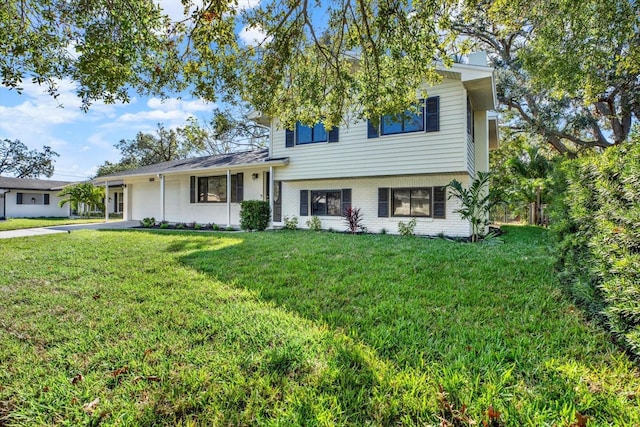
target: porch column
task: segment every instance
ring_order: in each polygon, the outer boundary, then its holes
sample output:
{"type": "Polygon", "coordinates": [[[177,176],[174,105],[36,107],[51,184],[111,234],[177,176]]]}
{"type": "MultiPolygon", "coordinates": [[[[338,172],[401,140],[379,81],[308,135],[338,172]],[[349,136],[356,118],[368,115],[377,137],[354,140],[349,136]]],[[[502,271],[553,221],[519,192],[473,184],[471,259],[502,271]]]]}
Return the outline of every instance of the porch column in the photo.
{"type": "Polygon", "coordinates": [[[271,221],[270,221],[273,227],[274,209],[274,170],[273,166],[269,166],[269,180],[268,184],[269,188],[269,204],[271,215],[271,221]]]}
{"type": "Polygon", "coordinates": [[[162,174],[160,174],[160,193],[161,221],[165,221],[165,176],[162,174]]]}
{"type": "Polygon", "coordinates": [[[105,204],[104,202],[105,208],[105,222],[108,222],[109,218],[109,190],[108,181],[106,181],[104,182],[105,188],[105,204]]]}
{"type": "Polygon", "coordinates": [[[226,199],[227,203],[226,202],[227,212],[227,227],[231,227],[231,172],[228,168],[227,171],[227,180],[226,184],[227,188],[226,195],[227,195],[226,199]]]}

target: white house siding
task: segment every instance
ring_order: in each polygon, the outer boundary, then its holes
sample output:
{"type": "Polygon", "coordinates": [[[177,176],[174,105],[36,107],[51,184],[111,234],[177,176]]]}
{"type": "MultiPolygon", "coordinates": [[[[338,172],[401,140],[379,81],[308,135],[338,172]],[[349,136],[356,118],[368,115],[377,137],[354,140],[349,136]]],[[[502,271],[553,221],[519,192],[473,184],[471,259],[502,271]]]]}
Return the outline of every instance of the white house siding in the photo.
{"type": "MultiPolygon", "coordinates": [[[[190,203],[190,179],[192,175],[197,177],[226,175],[226,171],[217,170],[209,172],[200,172],[192,174],[165,175],[165,193],[164,220],[171,222],[184,222],[213,223],[223,226],[227,226],[228,214],[227,203],[190,203]]],[[[155,177],[153,182],[148,182],[149,177],[144,180],[136,179],[127,180],[127,193],[131,196],[126,200],[132,214],[126,218],[133,220],[140,220],[146,217],[153,217],[159,222],[162,218],[160,194],[160,178],[155,177]]],[[[266,170],[259,168],[253,169],[231,170],[231,174],[243,173],[243,200],[265,200],[264,196],[265,184],[264,178],[266,170]],[[253,179],[253,173],[258,177],[253,179]]],[[[230,226],[239,226],[240,203],[230,203],[230,226]]]]}
{"type": "MultiPolygon", "coordinates": [[[[392,234],[398,234],[398,222],[406,223],[411,219],[406,217],[400,217],[378,218],[378,188],[429,187],[447,185],[453,178],[468,186],[469,177],[466,173],[460,174],[439,174],[361,178],[332,179],[304,181],[291,181],[282,183],[283,211],[283,217],[298,217],[298,226],[307,229],[306,222],[312,215],[300,217],[300,190],[326,190],[351,189],[352,208],[360,208],[363,217],[363,223],[369,232],[379,232],[383,229],[392,234]]],[[[456,200],[446,200],[446,219],[418,218],[415,233],[422,235],[437,235],[441,233],[450,236],[470,236],[470,226],[468,221],[463,221],[454,211],[459,207],[456,200]]],[[[342,218],[334,216],[320,216],[323,229],[345,230],[346,226],[342,218]]],[[[280,179],[278,173],[275,179],[280,179]]]]}
{"type": "Polygon", "coordinates": [[[418,132],[367,138],[367,122],[363,121],[340,128],[339,142],[298,145],[289,148],[285,147],[285,130],[272,126],[271,154],[274,158],[289,157],[290,161],[288,166],[278,171],[278,179],[284,180],[333,178],[456,172],[468,172],[468,161],[466,131],[466,91],[460,81],[446,80],[441,84],[429,89],[428,96],[439,96],[440,116],[440,132],[418,132]]]}
{"type": "Polygon", "coordinates": [[[145,181],[135,181],[131,183],[127,183],[127,188],[130,195],[131,206],[129,206],[131,214],[130,220],[139,220],[146,218],[155,217],[158,221],[160,218],[160,180],[155,177],[153,182],[145,181]]]}
{"type": "MultiPolygon", "coordinates": [[[[48,217],[68,217],[70,214],[70,208],[68,203],[61,207],[57,206],[60,200],[57,196],[58,192],[30,190],[20,190],[14,189],[4,195],[6,208],[5,216],[9,218],[48,217]],[[49,194],[49,205],[43,204],[43,194],[49,194]],[[17,193],[22,193],[23,204],[17,204],[17,193]],[[31,202],[32,197],[36,199],[37,203],[35,204],[31,202]]],[[[0,203],[3,201],[0,198],[0,203]]]]}

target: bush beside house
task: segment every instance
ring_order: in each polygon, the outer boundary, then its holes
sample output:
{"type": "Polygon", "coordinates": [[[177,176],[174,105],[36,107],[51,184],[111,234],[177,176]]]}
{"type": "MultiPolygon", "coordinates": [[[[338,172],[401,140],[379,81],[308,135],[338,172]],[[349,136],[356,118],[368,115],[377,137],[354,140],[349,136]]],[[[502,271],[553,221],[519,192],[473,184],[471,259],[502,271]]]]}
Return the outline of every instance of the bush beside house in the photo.
{"type": "Polygon", "coordinates": [[[636,357],[640,357],[640,133],[637,128],[631,143],[607,149],[603,154],[591,155],[565,162],[563,166],[565,190],[563,197],[557,201],[553,223],[559,238],[559,267],[564,280],[569,286],[574,296],[605,320],[610,330],[636,357]]]}
{"type": "Polygon", "coordinates": [[[243,230],[254,230],[263,231],[268,227],[271,213],[269,202],[260,200],[246,200],[241,203],[240,220],[240,225],[243,230]]]}

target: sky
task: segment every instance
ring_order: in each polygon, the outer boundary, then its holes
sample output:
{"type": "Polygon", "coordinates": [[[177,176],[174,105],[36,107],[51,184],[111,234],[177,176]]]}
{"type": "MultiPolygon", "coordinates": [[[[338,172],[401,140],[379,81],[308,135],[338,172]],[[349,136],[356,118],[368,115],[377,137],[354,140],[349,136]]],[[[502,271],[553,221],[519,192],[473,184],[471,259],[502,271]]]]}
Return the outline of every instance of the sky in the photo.
{"type": "MultiPolygon", "coordinates": [[[[59,81],[60,96],[56,99],[48,95],[45,86],[38,86],[25,78],[21,95],[0,85],[0,139],[19,140],[30,149],[42,150],[42,146],[49,146],[60,155],[55,159],[55,173],[50,179],[66,181],[82,181],[94,176],[98,167],[106,161],[117,162],[120,158],[120,151],[113,146],[122,139],[133,140],[138,132],[155,133],[158,123],[162,123],[166,129],[185,125],[188,118],[193,116],[203,121],[210,119],[214,109],[221,106],[192,98],[187,93],[178,98],[161,99],[152,97],[133,96],[129,104],[107,104],[95,102],[86,113],[80,109],[81,101],[76,95],[74,84],[70,81],[59,81]]],[[[183,16],[183,9],[180,0],[159,0],[160,4],[171,18],[176,20],[183,16]]],[[[254,29],[238,28],[238,35],[245,44],[254,44],[263,37],[259,31],[254,29]]],[[[260,0],[240,0],[238,8],[252,8],[258,6],[260,0]]]]}

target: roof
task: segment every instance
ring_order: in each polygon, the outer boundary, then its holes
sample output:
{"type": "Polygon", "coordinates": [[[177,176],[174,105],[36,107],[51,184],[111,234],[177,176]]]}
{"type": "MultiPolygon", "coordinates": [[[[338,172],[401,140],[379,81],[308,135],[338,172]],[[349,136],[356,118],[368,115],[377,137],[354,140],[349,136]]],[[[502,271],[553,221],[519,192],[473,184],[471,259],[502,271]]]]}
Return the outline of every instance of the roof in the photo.
{"type": "Polygon", "coordinates": [[[104,182],[106,179],[119,178],[125,178],[131,176],[192,172],[210,169],[231,168],[235,168],[260,165],[269,162],[286,162],[288,159],[277,159],[269,158],[268,148],[259,150],[201,157],[194,158],[174,160],[146,166],[134,169],[119,172],[95,178],[94,181],[104,182]]]}
{"type": "Polygon", "coordinates": [[[0,176],[0,188],[5,189],[37,190],[44,191],[56,191],[67,185],[75,183],[68,181],[60,181],[22,178],[4,177],[0,176]]]}

